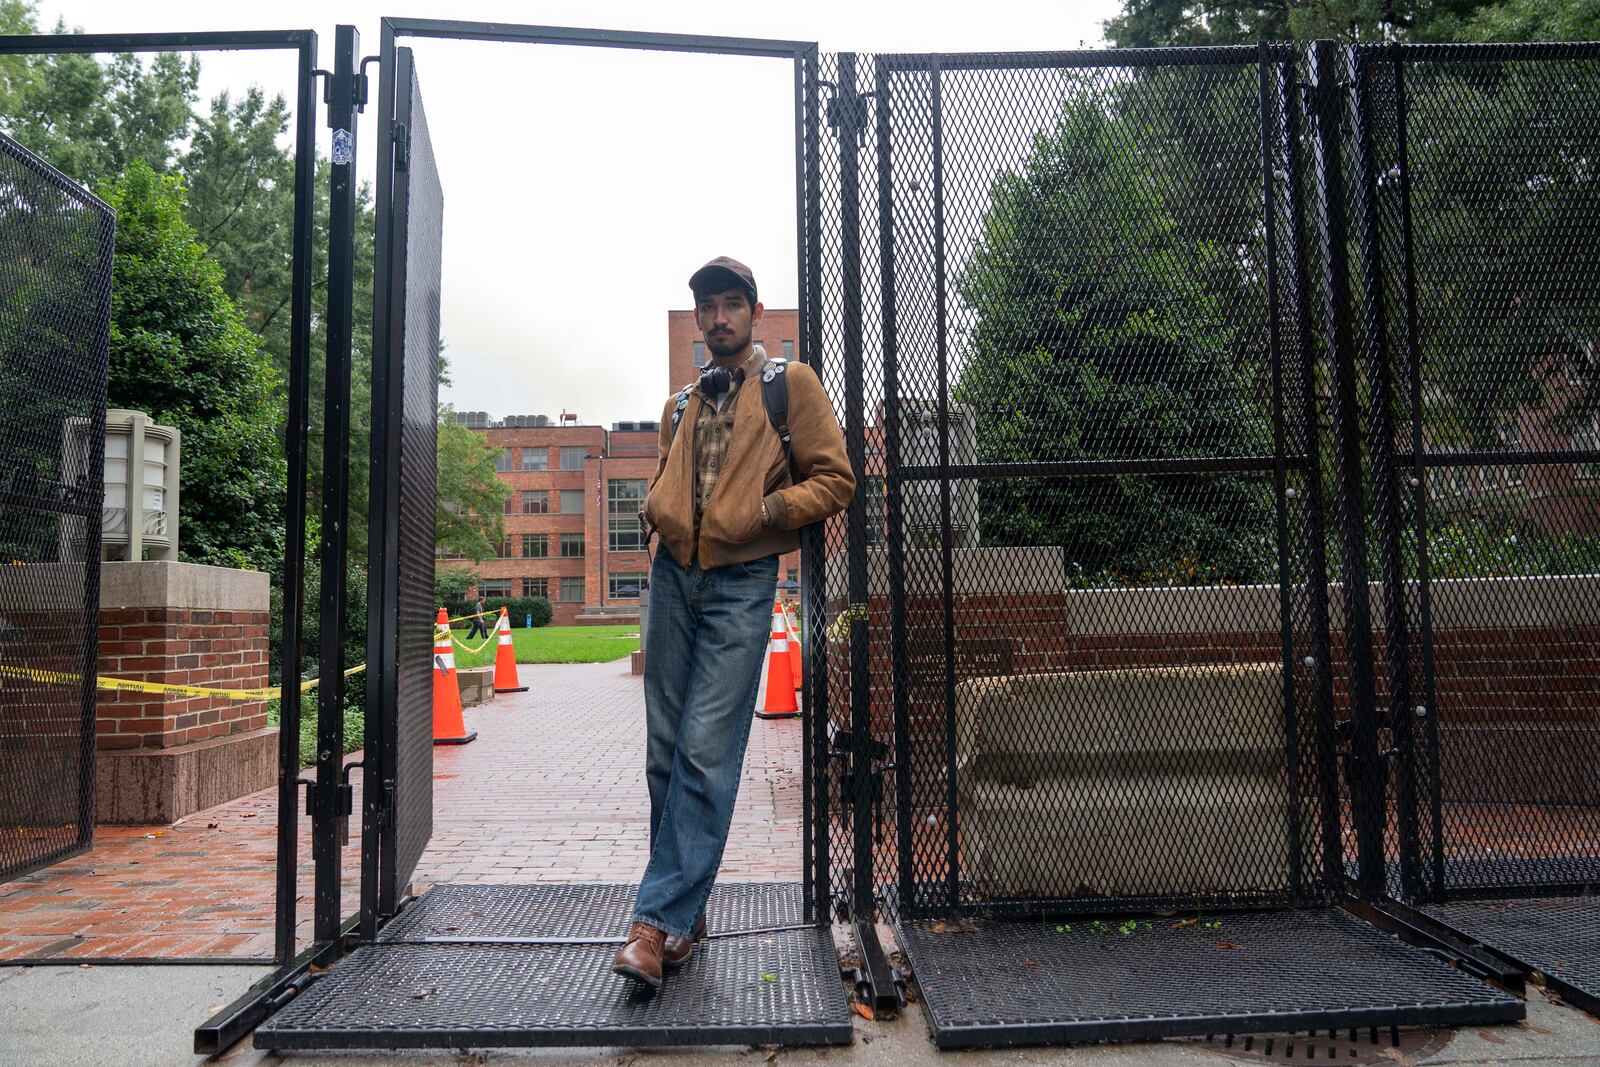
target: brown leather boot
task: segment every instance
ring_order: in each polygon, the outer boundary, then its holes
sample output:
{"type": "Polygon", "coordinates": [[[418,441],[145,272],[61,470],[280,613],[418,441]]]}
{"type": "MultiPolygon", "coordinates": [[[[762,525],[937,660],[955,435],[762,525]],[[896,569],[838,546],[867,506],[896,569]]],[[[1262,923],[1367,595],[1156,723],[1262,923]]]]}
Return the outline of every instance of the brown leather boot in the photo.
{"type": "Polygon", "coordinates": [[[675,969],[683,965],[691,958],[695,945],[704,939],[706,931],[706,923],[703,914],[697,921],[689,939],[668,935],[663,943],[662,960],[663,966],[667,969],[675,969]]]}
{"type": "Polygon", "coordinates": [[[615,974],[638,981],[657,989],[661,986],[663,973],[662,966],[662,953],[665,937],[664,931],[644,923],[634,923],[630,929],[627,941],[616,956],[613,969],[615,974]]]}

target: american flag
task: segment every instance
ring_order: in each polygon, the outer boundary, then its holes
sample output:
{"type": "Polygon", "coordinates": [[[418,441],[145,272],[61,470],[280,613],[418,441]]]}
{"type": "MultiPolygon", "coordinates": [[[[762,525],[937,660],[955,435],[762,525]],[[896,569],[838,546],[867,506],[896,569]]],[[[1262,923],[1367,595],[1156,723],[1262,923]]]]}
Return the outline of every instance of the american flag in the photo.
{"type": "Polygon", "coordinates": [[[596,490],[596,496],[597,508],[603,508],[602,482],[597,475],[596,490]]]}

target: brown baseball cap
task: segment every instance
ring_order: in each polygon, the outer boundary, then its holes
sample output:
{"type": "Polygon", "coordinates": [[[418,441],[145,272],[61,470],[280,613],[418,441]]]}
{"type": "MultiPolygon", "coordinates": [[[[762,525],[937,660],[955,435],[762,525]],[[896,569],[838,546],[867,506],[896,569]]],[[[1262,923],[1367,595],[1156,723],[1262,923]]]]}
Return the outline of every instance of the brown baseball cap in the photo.
{"type": "Polygon", "coordinates": [[[758,291],[752,271],[745,264],[726,256],[713,259],[694,272],[689,281],[690,290],[697,295],[724,291],[731,288],[745,288],[750,291],[752,300],[756,300],[758,291]]]}

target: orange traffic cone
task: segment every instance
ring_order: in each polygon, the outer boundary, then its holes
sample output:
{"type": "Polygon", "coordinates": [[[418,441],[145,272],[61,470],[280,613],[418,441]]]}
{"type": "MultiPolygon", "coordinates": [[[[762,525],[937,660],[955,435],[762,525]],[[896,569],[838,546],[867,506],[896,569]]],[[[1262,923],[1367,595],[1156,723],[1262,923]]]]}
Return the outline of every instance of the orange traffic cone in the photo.
{"type": "Polygon", "coordinates": [[[795,688],[791,674],[787,628],[781,605],[775,603],[770,634],[767,692],[763,709],[756,711],[756,716],[767,719],[797,716],[799,710],[795,698],[795,688]]]}
{"type": "Polygon", "coordinates": [[[464,724],[457,673],[453,653],[453,639],[450,632],[446,611],[441,608],[438,613],[434,648],[433,703],[433,744],[462,744],[472,741],[477,736],[476,731],[468,732],[464,724]]]}
{"type": "Polygon", "coordinates": [[[787,636],[792,680],[796,691],[803,687],[803,660],[801,644],[795,625],[789,620],[787,612],[785,612],[785,620],[788,632],[787,636]]]}
{"type": "Polygon", "coordinates": [[[502,606],[497,626],[498,634],[494,683],[494,692],[499,693],[527,692],[528,687],[519,685],[514,649],[506,606],[502,606]]]}

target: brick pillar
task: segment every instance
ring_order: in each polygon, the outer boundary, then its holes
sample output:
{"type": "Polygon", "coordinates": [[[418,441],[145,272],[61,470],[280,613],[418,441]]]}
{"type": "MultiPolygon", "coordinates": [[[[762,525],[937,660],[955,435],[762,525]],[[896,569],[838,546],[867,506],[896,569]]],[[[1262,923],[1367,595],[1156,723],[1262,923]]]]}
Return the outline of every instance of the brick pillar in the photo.
{"type": "MultiPolygon", "coordinates": [[[[269,786],[276,780],[276,729],[267,727],[267,702],[163,694],[99,691],[96,708],[96,819],[106,823],[166,823],[193,812],[269,786]]],[[[265,573],[150,560],[102,564],[98,673],[160,683],[241,689],[268,684],[269,582],[265,573]]]]}

